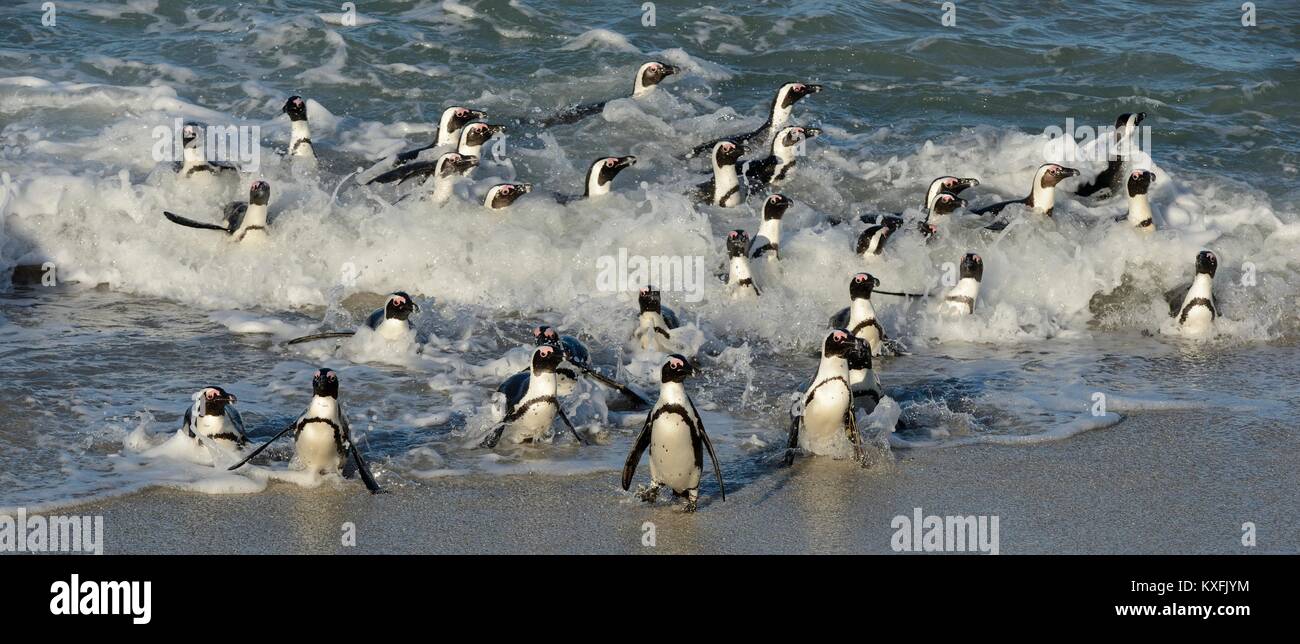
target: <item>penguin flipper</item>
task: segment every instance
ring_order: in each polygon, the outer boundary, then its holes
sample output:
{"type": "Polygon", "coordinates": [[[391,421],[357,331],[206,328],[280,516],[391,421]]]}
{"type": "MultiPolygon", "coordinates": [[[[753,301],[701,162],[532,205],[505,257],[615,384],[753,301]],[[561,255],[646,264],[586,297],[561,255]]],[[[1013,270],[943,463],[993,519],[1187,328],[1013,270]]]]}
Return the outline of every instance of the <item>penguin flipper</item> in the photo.
{"type": "Polygon", "coordinates": [[[680,326],[679,318],[673,310],[665,306],[661,306],[660,309],[661,314],[669,330],[675,329],[680,326]]]}
{"type": "Polygon", "coordinates": [[[691,406],[691,410],[698,422],[698,428],[701,440],[707,451],[710,457],[719,487],[721,500],[725,501],[725,489],[719,461],[711,441],[705,430],[704,424],[702,418],[694,406],[693,402],[688,395],[687,400],[691,406]]]}
{"type": "MultiPolygon", "coordinates": [[[[392,158],[391,167],[396,167],[418,159],[421,153],[438,146],[436,142],[428,145],[403,151],[399,153],[392,158]]],[[[381,163],[387,159],[376,162],[381,163]]]]}
{"type": "MultiPolygon", "coordinates": [[[[1163,296],[1169,306],[1169,317],[1176,317],[1180,314],[1184,300],[1192,285],[1190,282],[1178,286],[1165,292],[1163,296]]],[[[1215,305],[1216,310],[1218,305],[1215,305]]]]}
{"type": "Polygon", "coordinates": [[[639,407],[649,406],[651,403],[642,396],[627,386],[615,380],[604,375],[583,363],[574,362],[574,364],[585,373],[599,382],[617,391],[632,401],[639,407]]]}
{"type": "Polygon", "coordinates": [[[195,437],[195,434],[193,430],[193,406],[188,406],[183,415],[183,420],[181,430],[185,432],[188,437],[195,437]]]}
{"type": "Polygon", "coordinates": [[[829,321],[829,328],[835,329],[842,328],[847,328],[850,317],[850,309],[846,307],[832,316],[829,321]]]}
{"type": "Polygon", "coordinates": [[[579,442],[582,446],[589,446],[591,443],[578,432],[561,405],[560,406],[557,401],[556,406],[557,414],[573,435],[579,442]]]}
{"type": "Polygon", "coordinates": [[[349,441],[349,448],[359,475],[367,489],[373,494],[378,494],[384,492],[373,477],[361,455],[359,450],[355,444],[349,441]]]}
{"type": "Polygon", "coordinates": [[[179,225],[198,229],[213,230],[217,230],[229,233],[231,231],[227,227],[220,225],[201,222],[186,218],[168,211],[163,211],[164,216],[169,220],[179,225]]]}
{"type": "MultiPolygon", "coordinates": [[[[230,404],[226,404],[223,410],[223,413],[231,423],[237,431],[238,437],[237,444],[242,446],[248,443],[244,423],[242,419],[242,415],[230,404]]],[[[187,411],[187,422],[189,415],[187,411]]]]}
{"type": "Polygon", "coordinates": [[[863,444],[863,440],[859,432],[856,420],[855,406],[851,401],[846,412],[846,427],[849,439],[853,447],[854,457],[864,468],[866,465],[866,459],[863,444]]]}
{"type": "Polygon", "coordinates": [[[1025,203],[1026,199],[1015,199],[996,203],[976,209],[971,209],[970,212],[976,215],[995,214],[999,213],[1008,206],[1012,204],[1025,203]]]}
{"type": "Polygon", "coordinates": [[[622,475],[622,487],[626,492],[630,487],[631,482],[643,453],[650,445],[653,409],[648,413],[644,424],[625,462],[622,475]]]}
{"type": "Polygon", "coordinates": [[[336,338],[349,337],[355,335],[355,331],[347,331],[345,332],[328,332],[309,335],[296,338],[289,340],[284,344],[289,345],[298,344],[316,340],[336,338]]]}
{"type": "Polygon", "coordinates": [[[277,440],[289,432],[299,427],[299,420],[286,427],[270,439],[254,450],[242,460],[226,469],[232,471],[240,467],[256,456],[277,440]]]}
{"type": "Polygon", "coordinates": [[[481,448],[490,449],[495,447],[498,443],[503,433],[506,426],[505,423],[500,423],[480,442],[479,447],[481,448]]]}
{"type": "Polygon", "coordinates": [[[789,438],[785,455],[783,461],[783,466],[787,467],[792,465],[794,461],[795,451],[798,446],[798,442],[799,430],[802,416],[793,416],[791,424],[788,433],[789,438]]]}
{"type": "Polygon", "coordinates": [[[366,185],[377,183],[388,183],[397,182],[399,185],[415,177],[426,177],[433,174],[436,170],[437,165],[436,161],[423,161],[401,165],[366,181],[366,185]]]}
{"type": "Polygon", "coordinates": [[[238,230],[247,212],[248,206],[247,202],[231,202],[224,207],[223,212],[223,221],[228,231],[233,232],[238,230]]]}
{"type": "Polygon", "coordinates": [[[599,103],[581,104],[568,107],[545,119],[541,123],[542,128],[551,127],[557,125],[565,125],[575,123],[595,114],[602,112],[607,102],[597,102],[599,103]]]}
{"type": "Polygon", "coordinates": [[[1113,158],[1108,161],[1107,168],[1101,172],[1090,182],[1078,188],[1076,195],[1083,197],[1090,197],[1104,190],[1108,190],[1107,194],[1098,195],[1099,199],[1106,198],[1113,196],[1114,188],[1123,169],[1123,158],[1113,158]]]}
{"type": "Polygon", "coordinates": [[[991,231],[1001,231],[1005,229],[1009,224],[1009,220],[1003,220],[992,223],[984,228],[991,231]]]}

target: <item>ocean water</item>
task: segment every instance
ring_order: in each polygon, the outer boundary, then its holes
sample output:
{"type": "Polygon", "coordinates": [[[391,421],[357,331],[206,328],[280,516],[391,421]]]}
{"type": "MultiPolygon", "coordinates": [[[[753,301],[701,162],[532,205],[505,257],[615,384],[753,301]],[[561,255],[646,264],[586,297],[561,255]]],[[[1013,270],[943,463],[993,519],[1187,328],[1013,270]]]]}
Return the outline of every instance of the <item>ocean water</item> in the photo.
{"type": "MultiPolygon", "coordinates": [[[[1300,120],[1295,116],[1300,6],[1260,3],[1253,27],[1232,4],[1142,3],[957,3],[955,25],[945,26],[941,4],[832,0],[709,5],[656,1],[652,26],[639,3],[492,1],[365,2],[353,21],[329,3],[58,2],[52,26],[37,2],[0,7],[0,271],[0,507],[49,507],[162,485],[207,493],[258,493],[274,478],[305,486],[322,482],[287,471],[288,441],[270,451],[279,461],[231,475],[211,466],[212,456],[172,440],[193,391],[214,384],[233,392],[255,439],[266,439],[303,411],[317,366],[338,370],[354,428],[382,485],[419,487],[455,475],[610,473],[610,492],[643,415],[620,412],[598,388],[571,402],[576,420],[599,444],[580,448],[561,433],[552,444],[491,451],[474,448],[491,423],[491,392],[526,363],[531,326],[546,322],[589,342],[597,365],[653,395],[661,359],[623,346],[637,319],[634,295],[600,288],[601,260],[619,255],[701,257],[710,271],[723,262],[726,230],[758,228],[757,199],[733,210],[696,206],[683,194],[705,177],[706,165],[681,155],[700,141],[757,127],[779,84],[798,80],[826,86],[794,107],[793,123],[822,127],[783,192],[796,202],[785,218],[781,265],[756,267],[761,299],[736,302],[710,273],[698,303],[675,291],[663,295],[691,326],[701,375],[688,384],[718,450],[731,492],[772,471],[787,428],[790,398],[812,374],[828,316],[848,304],[848,277],[867,269],[889,289],[924,291],[970,250],[986,261],[980,306],[968,319],[941,318],[929,303],[874,297],[884,327],[911,352],[877,363],[890,403],[875,418],[893,453],[991,442],[1019,450],[1097,430],[1135,441],[1119,430],[1128,416],[1165,410],[1203,410],[1206,431],[1232,432],[1244,453],[1294,449],[1296,436],[1252,435],[1259,420],[1291,424],[1298,407],[1300,260],[1300,120]],[[1110,220],[1126,211],[1123,199],[1096,203],[1059,193],[1055,220],[990,235],[964,213],[931,244],[904,233],[870,266],[853,253],[858,214],[901,212],[913,218],[930,179],[946,174],[977,177],[982,185],[963,194],[975,206],[1023,196],[1037,166],[1072,147],[1046,145],[1045,128],[1112,124],[1117,113],[1146,111],[1159,232],[1144,238],[1110,220]],[[479,107],[510,127],[501,149],[442,207],[355,184],[349,175],[377,158],[431,139],[443,107],[479,107]],[[155,154],[155,130],[181,119],[261,128],[261,165],[235,181],[181,181],[155,154]],[[165,222],[163,208],[210,221],[256,177],[272,183],[272,239],[256,248],[165,222]],[[1215,291],[1223,312],[1212,338],[1184,338],[1167,318],[1161,292],[1191,280],[1196,253],[1204,247],[1220,256],[1215,291]],[[407,290],[421,303],[418,343],[394,345],[372,337],[286,347],[289,337],[357,325],[391,290],[407,290]],[[635,67],[654,58],[683,68],[645,100],[618,100],[581,124],[542,129],[527,122],[570,103],[627,96],[635,67]],[[560,206],[545,197],[552,191],[577,193],[592,158],[636,154],[608,199],[560,206]],[[271,150],[286,143],[290,126],[279,108],[292,93],[307,97],[318,166],[289,163],[271,150]],[[474,198],[501,178],[532,182],[538,190],[503,212],[488,212],[474,198]],[[58,284],[42,283],[49,263],[58,284]]],[[[1071,162],[1089,175],[1102,163],[1071,162]]]]}

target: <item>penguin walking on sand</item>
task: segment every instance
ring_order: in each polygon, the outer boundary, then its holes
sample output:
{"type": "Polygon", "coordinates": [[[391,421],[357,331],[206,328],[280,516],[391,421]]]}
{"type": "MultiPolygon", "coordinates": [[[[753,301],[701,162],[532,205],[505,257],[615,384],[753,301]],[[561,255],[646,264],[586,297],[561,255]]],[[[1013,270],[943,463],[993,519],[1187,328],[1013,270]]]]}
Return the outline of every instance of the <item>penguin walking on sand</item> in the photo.
{"type": "Polygon", "coordinates": [[[484,196],[483,206],[491,210],[502,210],[509,207],[522,196],[531,192],[533,188],[532,184],[524,183],[503,183],[492,186],[484,196]]]}
{"type": "Polygon", "coordinates": [[[724,140],[729,140],[741,146],[756,145],[761,149],[769,144],[774,133],[789,124],[794,104],[803,98],[822,91],[822,85],[798,82],[791,82],[783,85],[779,88],[770,107],[767,119],[759,128],[748,133],[716,139],[696,146],[686,157],[690,158],[715,148],[718,143],[724,140]]]}
{"type": "Polygon", "coordinates": [[[1178,287],[1165,293],[1165,297],[1170,306],[1170,316],[1177,318],[1181,331],[1188,335],[1203,335],[1213,330],[1215,321],[1220,311],[1213,293],[1213,281],[1217,268],[1217,258],[1214,253],[1208,250],[1204,250],[1197,254],[1195,267],[1196,273],[1191,284],[1178,287]]]}
{"type": "Polygon", "coordinates": [[[1124,185],[1128,173],[1129,155],[1139,126],[1146,116],[1145,111],[1136,113],[1125,113],[1118,116],[1115,123],[1111,147],[1107,148],[1108,156],[1107,167],[1090,181],[1080,186],[1076,192],[1078,196],[1095,198],[1100,200],[1107,199],[1119,193],[1124,185]]]}
{"type": "Polygon", "coordinates": [[[204,127],[198,123],[190,122],[183,125],[182,132],[182,160],[174,163],[173,168],[180,178],[189,178],[199,176],[235,176],[238,170],[235,166],[217,161],[211,161],[207,159],[204,141],[204,127]]]}
{"type": "Polygon", "coordinates": [[[764,159],[744,163],[743,173],[748,191],[755,194],[771,187],[778,187],[788,179],[796,165],[801,146],[804,142],[821,134],[822,130],[815,127],[792,126],[781,129],[772,141],[770,154],[764,159]]]}
{"type": "MultiPolygon", "coordinates": [[[[650,61],[639,67],[634,78],[633,90],[631,98],[639,99],[651,94],[660,83],[670,76],[681,72],[680,68],[658,61],[650,61]]],[[[542,127],[548,127],[575,123],[595,114],[602,113],[609,100],[598,102],[571,106],[546,119],[542,123],[542,127]]]]}
{"type": "Polygon", "coordinates": [[[351,461],[364,484],[371,493],[379,493],[381,489],[371,474],[359,450],[353,441],[345,410],[339,399],[339,380],[335,372],[327,368],[320,368],[314,373],[312,382],[313,396],[306,410],[290,425],[228,470],[234,470],[250,460],[276,440],[291,431],[295,442],[294,462],[303,470],[318,473],[342,473],[346,476],[351,461]]]}
{"type": "Polygon", "coordinates": [[[369,180],[367,184],[396,182],[399,186],[409,181],[415,181],[417,185],[423,185],[432,180],[432,189],[425,195],[435,204],[444,204],[451,198],[456,181],[478,165],[479,161],[478,157],[467,157],[454,152],[442,154],[436,161],[419,161],[402,165],[369,180]]]}
{"type": "Polygon", "coordinates": [[[291,129],[289,146],[287,152],[288,156],[315,159],[314,151],[307,114],[307,105],[303,98],[295,95],[288,98],[282,109],[283,113],[287,114],[290,119],[291,129]]]}
{"type": "Polygon", "coordinates": [[[743,201],[745,197],[737,170],[737,163],[744,151],[743,147],[731,141],[721,141],[715,145],[712,155],[712,179],[697,186],[695,192],[696,201],[722,207],[734,207],[743,201]]]}
{"type": "Polygon", "coordinates": [[[590,352],[586,345],[573,336],[558,334],[555,329],[547,325],[541,325],[532,329],[536,346],[550,346],[561,351],[563,360],[556,369],[557,381],[557,391],[560,396],[569,396],[575,392],[579,376],[585,375],[622,394],[633,404],[639,407],[648,406],[649,402],[645,397],[620,382],[602,374],[591,365],[590,352]]]}
{"type": "Polygon", "coordinates": [[[651,473],[650,485],[639,489],[636,496],[643,501],[652,502],[657,499],[660,489],[667,485],[676,497],[686,497],[685,512],[695,512],[698,506],[699,486],[703,469],[703,455],[706,450],[712,463],[721,498],[725,502],[725,489],[719,461],[701,418],[683,384],[685,379],[694,374],[694,369],[684,355],[669,355],[662,368],[660,393],[628,455],[622,472],[622,489],[628,490],[643,454],[648,448],[651,473]]]}
{"type": "Polygon", "coordinates": [[[211,386],[200,390],[193,395],[194,403],[184,412],[181,430],[189,437],[200,442],[211,440],[224,447],[235,450],[243,449],[248,443],[242,418],[235,406],[236,396],[219,387],[211,386]]]}
{"type": "Polygon", "coordinates": [[[606,196],[610,193],[613,179],[624,170],[636,164],[637,160],[635,156],[628,155],[621,157],[604,157],[593,162],[586,173],[584,193],[580,196],[567,195],[559,193],[555,194],[556,201],[563,205],[582,199],[597,198],[606,196]]]}
{"type": "MultiPolygon", "coordinates": [[[[410,295],[403,291],[396,291],[389,295],[383,307],[373,311],[366,320],[365,325],[387,341],[414,340],[415,331],[411,316],[420,311],[420,307],[410,295]]],[[[355,335],[356,331],[318,333],[289,340],[286,344],[291,345],[323,339],[350,337],[355,335]]]]}
{"type": "MultiPolygon", "coordinates": [[[[1056,186],[1062,181],[1080,174],[1077,169],[1064,167],[1058,164],[1048,163],[1039,167],[1034,176],[1030,194],[1024,198],[1000,202],[983,207],[971,210],[975,215],[999,214],[1010,205],[1019,204],[1033,212],[1051,217],[1054,211],[1056,186]]],[[[985,227],[991,230],[1003,230],[1010,222],[1005,219],[985,227]]]]}
{"type": "Polygon", "coordinates": [[[1126,188],[1128,199],[1128,210],[1125,216],[1116,217],[1116,221],[1120,222],[1125,221],[1134,228],[1144,233],[1154,233],[1156,228],[1154,217],[1149,201],[1148,194],[1150,187],[1156,180],[1155,174],[1147,170],[1139,169],[1133,171],[1128,177],[1126,188]]]}
{"type": "Polygon", "coordinates": [[[679,327],[679,318],[673,310],[661,304],[661,293],[652,286],[647,286],[640,289],[638,299],[639,308],[638,325],[632,335],[632,340],[636,348],[643,351],[650,350],[666,353],[676,352],[677,343],[672,337],[670,331],[679,327]]]}
{"type": "Polygon", "coordinates": [[[515,374],[503,382],[496,391],[505,397],[504,415],[502,419],[482,441],[480,447],[493,448],[503,439],[510,444],[539,442],[548,434],[556,417],[560,417],[573,435],[584,446],[589,442],[578,432],[566,415],[558,400],[558,386],[556,370],[564,360],[563,351],[545,343],[535,348],[531,358],[529,370],[515,374]]]}
{"type": "Polygon", "coordinates": [[[854,336],[866,341],[871,355],[880,356],[885,352],[887,336],[878,320],[871,300],[872,290],[880,284],[879,279],[867,273],[857,273],[851,278],[850,285],[851,304],[831,317],[829,323],[830,328],[846,328],[854,336]]]}
{"type": "Polygon", "coordinates": [[[764,202],[762,210],[762,219],[757,233],[747,252],[752,259],[758,259],[764,257],[769,261],[778,261],[781,236],[781,225],[784,214],[793,203],[789,198],[782,194],[777,193],[769,196],[764,202]]]}
{"type": "Polygon", "coordinates": [[[823,341],[822,356],[818,369],[810,385],[791,410],[792,421],[790,426],[784,464],[792,465],[796,448],[815,455],[840,455],[851,449],[855,459],[863,461],[862,440],[857,427],[854,409],[854,398],[849,378],[848,356],[860,342],[844,328],[831,330],[823,341]]]}
{"type": "Polygon", "coordinates": [[[729,231],[726,242],[726,248],[728,256],[728,269],[726,282],[731,294],[732,299],[746,299],[758,297],[761,293],[753,278],[748,259],[747,252],[751,245],[750,240],[746,232],[740,229],[729,231]]]}
{"type": "Polygon", "coordinates": [[[178,215],[169,211],[163,211],[164,216],[172,222],[182,226],[199,229],[224,231],[232,242],[262,242],[267,239],[268,207],[270,196],[270,184],[260,179],[251,184],[248,202],[239,201],[228,203],[223,209],[223,224],[213,224],[201,222],[178,215]]]}
{"type": "Polygon", "coordinates": [[[956,285],[947,292],[940,306],[941,311],[948,314],[961,315],[968,315],[973,313],[979,293],[983,271],[983,263],[979,255],[974,253],[966,253],[960,265],[960,277],[956,285]]]}

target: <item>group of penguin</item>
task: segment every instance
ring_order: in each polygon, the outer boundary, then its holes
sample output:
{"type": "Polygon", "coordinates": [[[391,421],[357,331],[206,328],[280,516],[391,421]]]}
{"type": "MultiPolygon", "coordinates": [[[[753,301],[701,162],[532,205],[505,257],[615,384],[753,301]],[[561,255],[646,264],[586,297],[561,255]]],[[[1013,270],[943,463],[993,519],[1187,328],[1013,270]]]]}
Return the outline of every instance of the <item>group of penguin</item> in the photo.
{"type": "MultiPolygon", "coordinates": [[[[640,461],[648,450],[651,480],[636,495],[652,502],[664,486],[686,501],[686,511],[697,509],[704,453],[710,456],[721,497],[726,500],[721,468],[701,418],[683,384],[696,371],[672,336],[680,321],[655,287],[646,284],[638,293],[639,317],[630,339],[633,348],[667,354],[660,370],[660,392],[655,402],[597,370],[584,343],[545,325],[533,328],[534,346],[527,369],[508,378],[497,388],[504,401],[503,414],[479,445],[484,448],[546,440],[557,417],[581,445],[589,443],[568,418],[560,400],[574,391],[578,379],[589,378],[620,393],[632,406],[649,410],[622,469],[622,487],[629,489],[640,461]]],[[[759,228],[753,239],[742,229],[726,233],[727,283],[733,298],[762,296],[750,270],[749,260],[779,261],[782,217],[793,201],[772,189],[789,179],[805,142],[821,134],[820,128],[789,125],[795,103],[824,89],[819,85],[793,81],[778,88],[765,122],[755,131],[699,144],[686,157],[710,153],[712,177],[692,191],[697,202],[727,209],[744,203],[749,195],[764,194],[759,228]],[[768,154],[755,161],[742,161],[748,146],[767,146],[768,154]]],[[[871,299],[873,293],[912,297],[931,295],[879,290],[880,280],[863,271],[850,277],[850,305],[831,317],[816,373],[792,408],[784,464],[790,464],[796,454],[851,454],[865,462],[856,413],[870,413],[883,395],[872,357],[902,353],[879,323],[871,299]]],[[[486,123],[484,111],[455,105],[443,111],[433,142],[386,157],[356,176],[358,183],[413,185],[412,195],[441,204],[452,197],[452,184],[478,167],[482,146],[506,126],[486,123]]],[[[352,438],[339,394],[339,375],[324,367],[313,374],[313,394],[306,410],[290,425],[228,469],[241,467],[281,436],[293,432],[296,459],[304,468],[324,472],[355,470],[370,491],[381,491],[352,438]]],[[[1100,199],[1126,193],[1129,213],[1118,220],[1145,234],[1157,228],[1147,194],[1156,177],[1147,169],[1131,168],[1127,156],[1118,153],[1098,176],[1075,192],[1080,196],[1100,199]]],[[[183,430],[189,437],[243,453],[249,445],[232,395],[219,387],[207,387],[194,394],[194,405],[185,412],[183,430]]],[[[1168,293],[1171,315],[1186,332],[1197,334],[1210,330],[1219,312],[1211,290],[1218,259],[1208,250],[1197,255],[1193,284],[1168,293]]],[[[1016,220],[1004,215],[1052,217],[1059,184],[1081,172],[1049,162],[1037,169],[1027,197],[969,210],[974,216],[994,215],[989,231],[1001,231],[1016,220]]],[[[164,211],[168,220],[193,228],[223,230],[237,243],[267,239],[270,184],[259,179],[251,185],[248,201],[227,205],[222,224],[209,224],[164,211]]],[[[927,240],[941,234],[953,214],[969,204],[960,194],[981,184],[977,179],[944,175],[929,184],[916,228],[927,240]]],[[[960,262],[960,277],[937,304],[943,314],[969,315],[976,309],[984,267],[980,255],[967,252],[960,262]]],[[[387,341],[414,336],[411,317],[420,307],[408,293],[398,291],[367,319],[366,326],[387,341]]],[[[583,196],[554,195],[559,203],[607,196],[618,173],[636,163],[634,155],[599,158],[588,168],[583,196]]],[[[890,238],[904,228],[902,214],[859,217],[867,225],[854,248],[867,264],[877,261],[890,238]]],[[[206,159],[199,125],[190,123],[183,128],[184,157],[175,167],[178,176],[223,175],[237,169],[206,159]]],[[[293,95],[282,108],[291,121],[291,137],[285,155],[315,160],[304,99],[293,95]]],[[[653,60],[640,66],[634,78],[632,99],[643,98],[680,68],[653,60]]],[[[487,209],[503,210],[534,189],[528,182],[492,185],[481,202],[487,209]]],[[[545,126],[570,124],[602,111],[605,102],[573,106],[541,122],[545,126]]],[[[1146,114],[1122,114],[1115,123],[1115,144],[1131,138],[1146,114]]],[[[321,333],[291,340],[290,344],[353,335],[349,331],[321,333]]]]}

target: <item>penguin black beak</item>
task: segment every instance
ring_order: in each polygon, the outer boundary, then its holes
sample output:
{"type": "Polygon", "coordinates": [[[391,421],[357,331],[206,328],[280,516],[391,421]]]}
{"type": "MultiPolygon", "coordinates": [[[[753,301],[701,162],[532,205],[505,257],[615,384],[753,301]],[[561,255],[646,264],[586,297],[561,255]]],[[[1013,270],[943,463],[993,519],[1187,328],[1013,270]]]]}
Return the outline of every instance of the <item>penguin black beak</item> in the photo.
{"type": "Polygon", "coordinates": [[[665,65],[662,73],[665,77],[676,74],[680,72],[680,68],[676,66],[665,65]]]}
{"type": "Polygon", "coordinates": [[[823,86],[819,84],[805,84],[805,94],[813,94],[818,93],[823,90],[823,86]]]}
{"type": "Polygon", "coordinates": [[[488,118],[488,112],[480,110],[474,110],[472,109],[467,112],[469,112],[470,120],[479,120],[488,118]]]}
{"type": "Polygon", "coordinates": [[[459,172],[465,172],[479,165],[479,157],[468,156],[467,157],[463,157],[458,161],[453,162],[452,165],[453,169],[459,172]]]}
{"type": "Polygon", "coordinates": [[[974,178],[962,178],[958,180],[958,193],[959,191],[979,186],[980,184],[979,180],[974,178]]]}
{"type": "Polygon", "coordinates": [[[498,134],[502,133],[506,131],[506,126],[502,124],[493,124],[489,126],[489,132],[493,134],[498,134]]]}
{"type": "Polygon", "coordinates": [[[628,155],[629,156],[619,157],[616,166],[620,169],[626,168],[636,164],[637,160],[636,156],[628,155]]]}
{"type": "Polygon", "coordinates": [[[821,135],[824,131],[820,128],[814,127],[805,127],[804,131],[807,138],[813,138],[821,135]]]}
{"type": "Polygon", "coordinates": [[[1138,112],[1134,120],[1134,125],[1140,124],[1146,117],[1146,112],[1138,112]]]}

